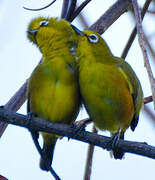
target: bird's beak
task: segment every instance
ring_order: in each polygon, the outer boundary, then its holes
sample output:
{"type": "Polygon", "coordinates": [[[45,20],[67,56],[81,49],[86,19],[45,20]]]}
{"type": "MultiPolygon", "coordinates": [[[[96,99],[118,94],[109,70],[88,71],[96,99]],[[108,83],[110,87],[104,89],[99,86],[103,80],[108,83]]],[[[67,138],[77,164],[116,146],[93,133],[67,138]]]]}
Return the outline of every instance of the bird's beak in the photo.
{"type": "Polygon", "coordinates": [[[72,27],[75,32],[79,35],[84,36],[84,33],[78,29],[78,28],[71,24],[72,27]]]}
{"type": "Polygon", "coordinates": [[[37,36],[36,35],[39,29],[35,29],[34,30],[30,30],[26,31],[29,32],[27,33],[33,36],[37,36]]]}

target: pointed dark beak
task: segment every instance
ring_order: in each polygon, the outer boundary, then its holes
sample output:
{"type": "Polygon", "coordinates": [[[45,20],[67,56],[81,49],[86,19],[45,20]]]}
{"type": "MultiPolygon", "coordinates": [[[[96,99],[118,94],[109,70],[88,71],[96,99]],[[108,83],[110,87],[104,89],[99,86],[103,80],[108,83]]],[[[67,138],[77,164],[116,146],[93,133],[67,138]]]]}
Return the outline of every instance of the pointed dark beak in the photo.
{"type": "Polygon", "coordinates": [[[30,30],[26,31],[29,32],[27,33],[33,36],[37,36],[36,35],[39,29],[35,29],[34,30],[30,30]]]}
{"type": "Polygon", "coordinates": [[[84,33],[78,29],[78,28],[71,24],[72,27],[75,32],[79,35],[84,36],[84,33]]]}

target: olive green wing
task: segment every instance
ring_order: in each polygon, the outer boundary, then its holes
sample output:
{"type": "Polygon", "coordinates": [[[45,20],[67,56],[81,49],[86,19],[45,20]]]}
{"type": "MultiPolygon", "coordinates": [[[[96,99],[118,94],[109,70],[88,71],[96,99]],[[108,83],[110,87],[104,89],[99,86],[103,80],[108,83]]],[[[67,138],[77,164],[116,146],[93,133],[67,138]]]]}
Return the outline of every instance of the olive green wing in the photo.
{"type": "Polygon", "coordinates": [[[131,122],[130,126],[133,131],[134,131],[138,123],[139,115],[139,113],[143,105],[143,93],[141,85],[139,80],[131,66],[126,62],[122,59],[118,58],[118,64],[117,64],[120,70],[124,76],[126,80],[129,87],[129,89],[132,95],[134,104],[134,109],[135,111],[133,119],[131,122]]]}

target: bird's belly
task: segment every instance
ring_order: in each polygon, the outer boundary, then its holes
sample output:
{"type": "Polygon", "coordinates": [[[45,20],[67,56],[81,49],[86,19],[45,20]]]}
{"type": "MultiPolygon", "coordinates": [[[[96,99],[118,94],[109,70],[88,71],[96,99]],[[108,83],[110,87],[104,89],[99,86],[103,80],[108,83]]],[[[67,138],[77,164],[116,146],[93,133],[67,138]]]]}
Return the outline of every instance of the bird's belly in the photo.
{"type": "Polygon", "coordinates": [[[93,120],[96,126],[100,129],[104,130],[108,130],[112,132],[116,132],[119,128],[124,130],[128,128],[132,119],[133,115],[132,101],[127,101],[130,99],[125,97],[120,99],[122,99],[122,101],[118,101],[106,96],[101,98],[96,95],[93,99],[95,100],[93,101],[92,102],[89,98],[89,97],[85,99],[86,109],[87,107],[88,112],[93,120]]]}
{"type": "Polygon", "coordinates": [[[102,130],[108,130],[112,132],[116,132],[120,128],[123,130],[127,129],[133,117],[134,110],[133,107],[133,102],[132,97],[128,89],[122,82],[121,86],[115,79],[117,77],[113,78],[110,74],[106,74],[106,78],[104,75],[100,74],[97,71],[91,74],[87,73],[89,75],[87,76],[82,75],[80,83],[81,93],[83,97],[86,108],[93,121],[98,128],[102,130]],[[90,76],[92,78],[87,78],[90,76]]]}
{"type": "Polygon", "coordinates": [[[33,112],[38,116],[42,118],[44,118],[51,121],[51,122],[55,122],[70,123],[76,117],[79,105],[78,93],[78,89],[76,83],[75,83],[68,85],[62,84],[64,83],[56,82],[58,83],[54,85],[46,84],[46,86],[42,86],[34,92],[33,93],[31,99],[30,99],[32,103],[30,103],[32,112],[33,112]]]}

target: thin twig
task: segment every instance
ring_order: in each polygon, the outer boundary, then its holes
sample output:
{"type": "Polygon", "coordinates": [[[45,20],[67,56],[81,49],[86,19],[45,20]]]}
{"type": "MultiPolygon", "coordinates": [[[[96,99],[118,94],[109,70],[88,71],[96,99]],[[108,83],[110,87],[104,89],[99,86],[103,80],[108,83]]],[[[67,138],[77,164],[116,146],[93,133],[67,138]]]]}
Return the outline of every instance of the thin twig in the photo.
{"type": "Polygon", "coordinates": [[[86,8],[86,5],[92,0],[85,0],[75,11],[74,13],[69,20],[71,22],[75,19],[84,8],[85,6],[86,8]]]}
{"type": "Polygon", "coordinates": [[[91,122],[92,124],[92,119],[88,118],[86,118],[75,122],[76,125],[80,126],[85,125],[86,126],[90,124],[91,122]]]}
{"type": "Polygon", "coordinates": [[[141,17],[138,7],[137,0],[132,0],[132,2],[133,6],[136,19],[137,25],[137,29],[139,44],[141,48],[143,54],[145,67],[146,67],[147,71],[151,86],[153,100],[154,102],[154,109],[155,107],[155,80],[153,76],[153,74],[149,61],[147,52],[145,42],[144,33],[142,27],[141,21],[141,17]]]}
{"type": "Polygon", "coordinates": [[[99,34],[103,34],[110,26],[111,25],[125,12],[130,8],[132,7],[132,3],[131,0],[119,0],[111,6],[96,22],[92,25],[91,26],[89,29],[99,33],[99,34]]]}
{"type": "MultiPolygon", "coordinates": [[[[89,144],[88,147],[87,157],[85,169],[84,180],[90,180],[92,170],[92,166],[93,158],[94,150],[95,146],[91,144],[89,144]]],[[[97,133],[97,131],[94,125],[93,124],[92,133],[97,133]]]]}
{"type": "MultiPolygon", "coordinates": [[[[52,123],[46,120],[34,117],[30,120],[32,121],[27,121],[27,116],[9,111],[10,110],[1,109],[0,107],[0,120],[5,122],[27,128],[34,131],[40,131],[59,135],[60,136],[66,136],[70,138],[74,139],[87,143],[95,145],[108,150],[108,151],[112,149],[112,147],[111,138],[100,135],[94,134],[96,133],[91,133],[86,131],[82,131],[76,134],[76,137],[75,134],[75,129],[71,126],[64,124],[56,123],[52,123]]],[[[148,143],[144,143],[129,141],[119,140],[116,146],[121,150],[119,151],[131,153],[144,156],[150,158],[155,159],[155,147],[148,145],[146,144],[148,143]]]]}
{"type": "Polygon", "coordinates": [[[62,8],[61,17],[62,19],[66,19],[66,20],[70,21],[70,19],[75,10],[76,6],[77,0],[63,0],[63,4],[62,8]]]}
{"type": "MultiPolygon", "coordinates": [[[[155,11],[153,10],[147,10],[147,14],[148,13],[155,15],[155,11]]],[[[140,9],[141,11],[141,8],[140,9]]]]}
{"type": "Polygon", "coordinates": [[[26,7],[22,7],[26,10],[33,11],[38,11],[43,10],[49,7],[57,1],[55,0],[52,1],[52,2],[45,6],[41,8],[35,9],[28,8],[26,7]]]}
{"type": "Polygon", "coordinates": [[[144,100],[144,104],[145,104],[149,103],[153,101],[152,96],[147,96],[149,97],[145,97],[144,100]]]}
{"type": "MultiPolygon", "coordinates": [[[[135,25],[134,29],[133,29],[131,34],[123,51],[121,56],[124,60],[125,59],[128,53],[129,49],[130,49],[133,42],[136,36],[137,32],[136,26],[135,25]]],[[[149,6],[152,0],[147,0],[144,5],[141,13],[142,20],[143,20],[145,13],[146,13],[149,6]]]]}
{"type": "Polygon", "coordinates": [[[154,60],[155,60],[155,51],[151,45],[148,39],[144,33],[144,35],[145,41],[147,46],[148,46],[150,52],[154,60]]]}

